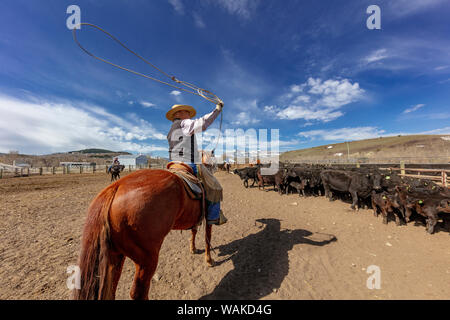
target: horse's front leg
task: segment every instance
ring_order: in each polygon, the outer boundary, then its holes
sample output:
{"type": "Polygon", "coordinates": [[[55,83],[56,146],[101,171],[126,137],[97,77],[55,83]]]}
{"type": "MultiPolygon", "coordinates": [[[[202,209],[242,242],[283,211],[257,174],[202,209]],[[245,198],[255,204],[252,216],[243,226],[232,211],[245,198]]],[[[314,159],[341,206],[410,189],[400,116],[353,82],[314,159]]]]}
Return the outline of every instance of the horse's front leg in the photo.
{"type": "Polygon", "coordinates": [[[197,229],[195,227],[191,229],[191,234],[190,247],[190,251],[193,255],[194,254],[197,252],[195,244],[195,238],[197,233],[197,229]]]}
{"type": "Polygon", "coordinates": [[[211,257],[210,251],[211,247],[210,242],[211,244],[211,237],[212,225],[206,224],[205,233],[205,241],[206,243],[205,248],[206,246],[205,253],[205,259],[208,266],[210,267],[214,266],[214,261],[211,257]]]}

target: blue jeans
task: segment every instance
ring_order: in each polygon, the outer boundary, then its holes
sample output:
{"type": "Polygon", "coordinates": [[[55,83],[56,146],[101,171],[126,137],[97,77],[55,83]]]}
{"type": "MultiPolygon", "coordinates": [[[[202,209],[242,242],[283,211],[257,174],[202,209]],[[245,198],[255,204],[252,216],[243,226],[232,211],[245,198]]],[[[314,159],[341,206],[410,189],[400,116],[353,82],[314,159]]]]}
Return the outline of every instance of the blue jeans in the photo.
{"type": "MultiPolygon", "coordinates": [[[[206,200],[207,210],[207,220],[215,220],[219,219],[220,213],[220,202],[213,203],[209,201],[206,200]]],[[[193,170],[196,177],[198,176],[198,172],[197,165],[193,163],[188,163],[188,164],[193,170]]]]}

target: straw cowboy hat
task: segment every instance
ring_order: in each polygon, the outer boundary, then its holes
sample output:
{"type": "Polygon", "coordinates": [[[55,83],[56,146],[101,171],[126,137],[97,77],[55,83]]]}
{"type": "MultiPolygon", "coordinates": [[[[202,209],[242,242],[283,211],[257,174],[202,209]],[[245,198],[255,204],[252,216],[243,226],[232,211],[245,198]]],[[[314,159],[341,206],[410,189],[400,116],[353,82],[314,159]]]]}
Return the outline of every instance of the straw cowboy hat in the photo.
{"type": "Polygon", "coordinates": [[[190,114],[190,118],[194,117],[196,115],[196,111],[192,106],[186,105],[173,105],[171,109],[166,113],[166,118],[171,121],[175,120],[174,119],[174,114],[179,111],[184,110],[189,112],[190,114]]]}

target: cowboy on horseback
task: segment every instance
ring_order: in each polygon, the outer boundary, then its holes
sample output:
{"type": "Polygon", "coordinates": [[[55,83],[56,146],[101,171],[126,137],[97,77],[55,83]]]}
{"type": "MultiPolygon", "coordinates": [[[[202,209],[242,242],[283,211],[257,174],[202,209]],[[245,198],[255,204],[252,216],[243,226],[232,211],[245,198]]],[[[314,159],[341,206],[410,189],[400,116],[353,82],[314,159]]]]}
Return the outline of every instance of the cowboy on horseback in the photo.
{"type": "Polygon", "coordinates": [[[206,130],[218,116],[222,110],[223,104],[219,103],[213,111],[198,119],[191,119],[196,115],[196,111],[192,106],[184,105],[174,105],[166,114],[166,118],[173,123],[167,136],[169,147],[169,159],[172,161],[179,161],[188,165],[192,168],[194,175],[200,179],[204,186],[206,195],[207,213],[206,219],[208,224],[220,225],[226,223],[227,220],[220,208],[220,202],[223,198],[221,185],[211,172],[203,165],[201,155],[198,150],[197,142],[195,134],[206,130]]]}
{"type": "Polygon", "coordinates": [[[108,173],[110,172],[113,166],[120,165],[120,163],[118,159],[118,157],[115,157],[112,164],[108,167],[108,173]]]}

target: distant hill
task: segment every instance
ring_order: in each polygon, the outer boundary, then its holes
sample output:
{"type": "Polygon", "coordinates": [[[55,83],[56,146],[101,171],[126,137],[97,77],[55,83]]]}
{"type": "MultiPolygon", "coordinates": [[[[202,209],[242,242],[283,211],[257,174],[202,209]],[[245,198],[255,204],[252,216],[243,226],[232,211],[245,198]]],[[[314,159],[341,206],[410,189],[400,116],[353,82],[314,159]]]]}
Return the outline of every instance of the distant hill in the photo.
{"type": "Polygon", "coordinates": [[[113,153],[128,154],[132,154],[128,152],[120,152],[122,151],[117,152],[103,149],[89,148],[91,149],[85,149],[77,151],[70,151],[67,153],[72,153],[91,154],[102,154],[113,153]]]}
{"type": "Polygon", "coordinates": [[[113,157],[125,154],[132,154],[128,152],[117,152],[103,149],[92,148],[76,151],[72,151],[65,153],[57,153],[45,155],[28,155],[16,153],[0,154],[0,163],[13,164],[14,161],[22,163],[26,163],[34,167],[44,167],[59,166],[61,162],[87,162],[102,165],[108,164],[112,162],[113,157]]]}
{"type": "Polygon", "coordinates": [[[343,161],[347,159],[354,159],[366,162],[377,159],[384,160],[387,162],[391,159],[396,162],[400,158],[418,162],[427,162],[425,159],[431,160],[428,162],[444,162],[446,163],[450,161],[450,140],[448,135],[409,135],[401,136],[384,137],[348,142],[329,144],[311,148],[288,151],[281,154],[280,161],[321,160],[332,160],[343,161]],[[424,158],[424,161],[419,160],[424,158]]]}

